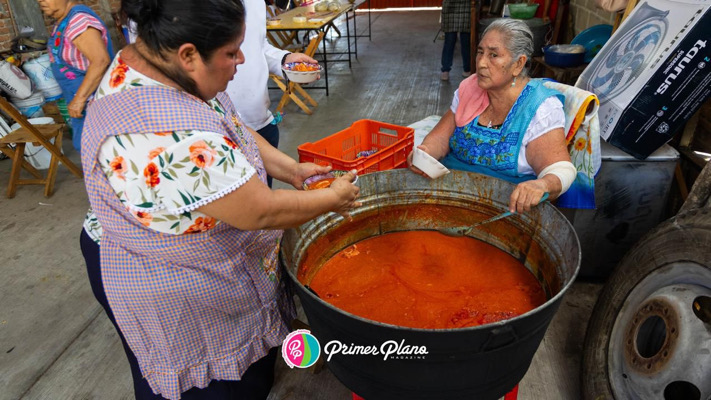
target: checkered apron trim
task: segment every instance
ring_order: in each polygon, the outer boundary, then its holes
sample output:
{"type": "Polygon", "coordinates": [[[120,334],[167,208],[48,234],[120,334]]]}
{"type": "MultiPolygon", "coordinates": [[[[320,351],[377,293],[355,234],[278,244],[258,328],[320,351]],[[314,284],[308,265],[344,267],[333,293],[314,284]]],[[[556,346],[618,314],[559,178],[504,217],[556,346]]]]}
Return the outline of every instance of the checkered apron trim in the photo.
{"type": "Polygon", "coordinates": [[[161,86],[147,86],[133,88],[92,102],[88,110],[82,146],[82,162],[90,203],[104,229],[101,245],[101,264],[103,281],[111,308],[152,389],[168,399],[179,399],[180,393],[194,387],[205,387],[212,380],[238,380],[251,363],[264,356],[270,348],[279,345],[288,332],[286,323],[292,312],[279,272],[277,254],[282,231],[241,231],[223,223],[206,232],[180,235],[165,234],[143,226],[123,205],[111,187],[97,160],[101,144],[110,136],[128,133],[145,133],[181,130],[198,130],[222,133],[240,146],[242,151],[258,172],[260,179],[266,182],[266,174],[254,137],[238,126],[240,122],[228,97],[222,93],[217,96],[227,112],[223,118],[202,101],[184,92],[161,86]]]}

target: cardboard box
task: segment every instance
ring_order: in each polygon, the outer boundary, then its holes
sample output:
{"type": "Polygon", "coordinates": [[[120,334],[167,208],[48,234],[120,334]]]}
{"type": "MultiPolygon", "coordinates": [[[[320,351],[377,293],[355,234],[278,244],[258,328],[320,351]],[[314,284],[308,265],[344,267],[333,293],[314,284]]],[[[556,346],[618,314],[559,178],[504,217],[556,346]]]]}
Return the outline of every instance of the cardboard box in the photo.
{"type": "Polygon", "coordinates": [[[648,0],[639,4],[608,41],[578,79],[576,86],[597,94],[601,102],[599,113],[601,136],[610,143],[639,159],[644,159],[672,138],[675,134],[711,94],[711,0],[684,1],[648,0]]]}

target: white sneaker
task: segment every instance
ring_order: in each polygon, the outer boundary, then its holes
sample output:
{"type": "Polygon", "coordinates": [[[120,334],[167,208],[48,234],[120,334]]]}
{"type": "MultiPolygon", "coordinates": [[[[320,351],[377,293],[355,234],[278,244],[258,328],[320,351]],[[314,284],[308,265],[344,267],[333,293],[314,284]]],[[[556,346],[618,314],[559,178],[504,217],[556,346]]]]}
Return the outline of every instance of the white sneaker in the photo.
{"type": "Polygon", "coordinates": [[[470,72],[465,71],[462,73],[462,77],[466,78],[472,75],[472,73],[470,72]]]}
{"type": "Polygon", "coordinates": [[[441,74],[441,80],[444,81],[448,81],[449,79],[449,71],[443,71],[441,74]]]}

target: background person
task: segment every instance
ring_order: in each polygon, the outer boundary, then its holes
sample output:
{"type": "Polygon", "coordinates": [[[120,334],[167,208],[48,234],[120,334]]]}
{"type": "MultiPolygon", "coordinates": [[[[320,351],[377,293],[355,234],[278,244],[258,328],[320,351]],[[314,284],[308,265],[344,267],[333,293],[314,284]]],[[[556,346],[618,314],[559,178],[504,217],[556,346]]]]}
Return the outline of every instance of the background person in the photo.
{"type": "Polygon", "coordinates": [[[471,5],[469,0],[444,0],[442,5],[441,18],[441,28],[445,35],[445,39],[441,59],[441,80],[445,81],[449,81],[449,74],[452,68],[455,47],[457,40],[457,36],[459,33],[462,59],[463,63],[463,71],[462,76],[466,78],[471,75],[471,58],[470,53],[471,43],[470,38],[471,22],[471,5]]]}
{"type": "MultiPolygon", "coordinates": [[[[482,173],[518,184],[511,195],[509,206],[511,211],[519,212],[528,211],[537,204],[546,191],[553,200],[568,189],[575,178],[577,171],[571,162],[565,139],[564,127],[563,96],[557,91],[544,87],[541,80],[528,77],[528,62],[533,51],[533,35],[525,23],[514,19],[498,19],[487,27],[477,49],[477,74],[463,81],[455,93],[452,105],[419,147],[449,168],[482,173]]],[[[407,159],[413,171],[425,175],[411,164],[412,155],[407,159]]]]}
{"type": "MultiPolygon", "coordinates": [[[[279,128],[269,108],[270,102],[267,84],[271,73],[283,76],[281,66],[285,63],[297,62],[318,63],[315,59],[301,53],[292,53],[272,46],[267,39],[265,2],[261,0],[244,0],[246,11],[246,25],[245,38],[241,48],[246,60],[234,78],[229,84],[226,91],[246,125],[256,131],[274,147],[278,149],[279,137],[279,128]]],[[[268,176],[268,184],[271,188],[271,176],[268,176]]]]}
{"type": "Polygon", "coordinates": [[[40,7],[45,15],[56,20],[48,44],[49,55],[53,74],[63,92],[67,105],[72,131],[72,141],[75,149],[80,150],[81,138],[84,120],[84,112],[86,105],[96,90],[102,77],[113,57],[113,50],[107,27],[95,13],[87,6],[79,4],[72,0],[38,0],[40,7]]]}
{"type": "Polygon", "coordinates": [[[314,164],[300,164],[277,150],[243,124],[223,91],[244,59],[240,47],[244,37],[244,10],[240,0],[123,0],[122,8],[137,25],[138,39],[119,53],[101,82],[97,98],[89,107],[82,157],[88,195],[100,229],[100,245],[82,231],[82,249],[90,276],[95,293],[105,290],[107,312],[111,311],[147,384],[137,383],[137,398],[199,399],[266,398],[271,388],[276,351],[289,330],[287,323],[293,318],[293,305],[284,287],[277,261],[280,229],[298,225],[325,212],[336,211],[346,215],[357,203],[358,188],[350,183],[352,173],[335,181],[331,188],[314,191],[271,190],[265,185],[267,173],[300,188],[305,178],[329,170],[314,164]]]}

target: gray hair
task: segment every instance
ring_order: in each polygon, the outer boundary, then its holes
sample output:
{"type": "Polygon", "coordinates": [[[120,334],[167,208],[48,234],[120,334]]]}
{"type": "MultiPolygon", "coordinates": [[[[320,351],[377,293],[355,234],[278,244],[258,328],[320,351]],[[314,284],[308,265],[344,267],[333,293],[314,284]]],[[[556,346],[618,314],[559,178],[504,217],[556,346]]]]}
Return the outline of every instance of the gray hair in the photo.
{"type": "Polygon", "coordinates": [[[533,34],[527,24],[520,20],[511,18],[501,18],[493,21],[483,32],[482,39],[489,31],[496,30],[504,36],[505,45],[507,49],[512,55],[513,60],[516,61],[522,55],[527,56],[527,61],[521,73],[522,76],[528,76],[529,68],[533,50],[533,34]]]}

